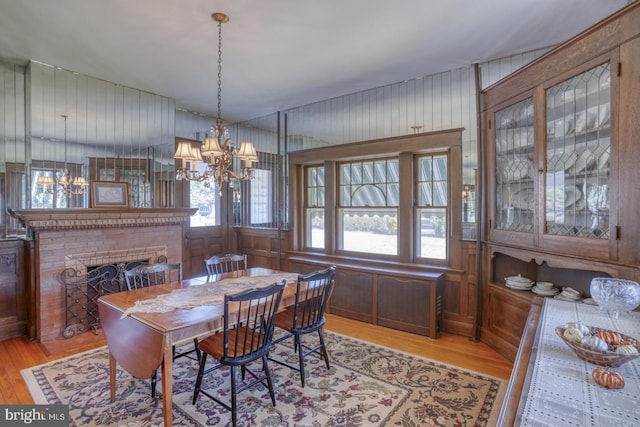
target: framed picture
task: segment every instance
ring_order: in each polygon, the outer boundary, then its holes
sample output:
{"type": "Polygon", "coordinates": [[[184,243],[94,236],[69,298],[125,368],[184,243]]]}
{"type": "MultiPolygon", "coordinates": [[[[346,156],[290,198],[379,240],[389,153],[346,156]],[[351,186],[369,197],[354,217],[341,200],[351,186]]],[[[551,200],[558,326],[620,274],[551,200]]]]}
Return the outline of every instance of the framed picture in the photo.
{"type": "Polygon", "coordinates": [[[120,207],[129,207],[128,182],[110,181],[91,181],[91,206],[95,208],[120,207]]]}

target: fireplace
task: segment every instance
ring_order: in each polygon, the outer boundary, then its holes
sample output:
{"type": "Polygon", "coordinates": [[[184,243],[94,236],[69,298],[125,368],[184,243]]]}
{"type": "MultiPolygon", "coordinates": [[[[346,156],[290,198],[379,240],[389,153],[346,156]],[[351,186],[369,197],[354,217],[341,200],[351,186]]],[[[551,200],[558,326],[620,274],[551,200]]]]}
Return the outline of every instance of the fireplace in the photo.
{"type": "Polygon", "coordinates": [[[65,268],[60,275],[60,279],[64,287],[65,297],[65,327],[62,332],[63,338],[70,338],[77,334],[91,329],[96,332],[100,325],[97,302],[102,295],[123,291],[127,289],[124,272],[141,264],[153,264],[157,262],[166,262],[167,246],[161,246],[157,247],[141,248],[74,254],[65,256],[65,268]]]}
{"type": "Polygon", "coordinates": [[[19,218],[27,228],[31,245],[33,278],[31,285],[30,306],[33,314],[30,320],[30,335],[41,343],[61,339],[66,326],[65,286],[60,276],[65,268],[72,268],[85,275],[91,267],[107,264],[143,260],[154,263],[159,257],[166,257],[168,262],[181,263],[182,259],[184,229],[195,209],[30,209],[13,211],[12,214],[19,218]]]}

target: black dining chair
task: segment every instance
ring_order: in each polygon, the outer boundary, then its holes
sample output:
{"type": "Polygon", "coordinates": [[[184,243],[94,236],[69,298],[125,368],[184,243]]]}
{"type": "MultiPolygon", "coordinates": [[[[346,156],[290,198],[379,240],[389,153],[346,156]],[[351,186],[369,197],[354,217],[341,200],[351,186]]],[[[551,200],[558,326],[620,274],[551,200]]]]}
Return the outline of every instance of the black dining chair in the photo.
{"type": "Polygon", "coordinates": [[[247,270],[247,254],[227,254],[222,256],[212,256],[204,261],[208,276],[242,270],[247,270]]]}
{"type": "Polygon", "coordinates": [[[161,262],[153,264],[141,264],[125,271],[125,279],[129,290],[163,284],[167,284],[180,281],[182,280],[182,268],[180,263],[171,263],[161,262]]]}
{"type": "Polygon", "coordinates": [[[274,323],[286,281],[281,281],[263,288],[252,289],[231,295],[225,295],[224,304],[224,332],[208,336],[198,343],[202,354],[193,397],[193,404],[195,405],[199,394],[203,394],[232,412],[232,425],[237,426],[237,393],[259,384],[264,385],[269,391],[273,406],[276,405],[274,389],[268,364],[268,354],[271,347],[274,329],[274,323]],[[203,387],[203,376],[224,366],[230,366],[230,402],[214,396],[214,390],[206,391],[203,387]],[[206,368],[207,355],[211,355],[216,361],[213,366],[206,368]],[[262,366],[256,369],[249,367],[250,363],[262,359],[262,366]],[[237,367],[241,367],[241,381],[238,385],[237,367]],[[248,381],[244,381],[247,373],[251,377],[248,381]]]}
{"type": "MultiPolygon", "coordinates": [[[[141,264],[125,271],[125,279],[129,290],[177,282],[182,281],[182,268],[180,263],[171,263],[161,262],[153,264],[141,264]]],[[[193,346],[184,351],[178,351],[175,344],[172,349],[173,353],[172,359],[175,360],[181,357],[186,357],[196,361],[200,361],[201,355],[198,345],[198,338],[193,338],[193,346]]],[[[155,397],[157,385],[157,369],[151,379],[151,396],[155,397]]]]}
{"type": "Polygon", "coordinates": [[[284,335],[274,340],[274,344],[280,343],[290,338],[294,337],[294,349],[298,355],[298,365],[294,366],[282,360],[271,358],[270,360],[300,372],[301,382],[304,388],[305,380],[304,358],[315,353],[324,359],[327,369],[330,369],[330,363],[324,340],[323,329],[325,322],[325,310],[334,286],[335,265],[323,270],[317,271],[298,277],[295,302],[294,306],[281,311],[276,318],[276,327],[286,330],[284,335]],[[314,332],[318,334],[318,343],[308,344],[304,342],[303,337],[314,332]]]}

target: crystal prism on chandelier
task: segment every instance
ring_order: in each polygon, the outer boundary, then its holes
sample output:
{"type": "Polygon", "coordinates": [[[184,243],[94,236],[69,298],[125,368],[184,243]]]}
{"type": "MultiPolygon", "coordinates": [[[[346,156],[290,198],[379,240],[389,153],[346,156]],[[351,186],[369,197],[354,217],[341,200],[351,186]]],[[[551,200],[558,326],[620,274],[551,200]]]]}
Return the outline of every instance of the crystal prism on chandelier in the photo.
{"type": "Polygon", "coordinates": [[[173,158],[182,160],[185,167],[177,169],[176,180],[184,180],[202,182],[205,187],[210,187],[213,182],[220,190],[224,183],[234,180],[248,180],[253,179],[254,173],[251,165],[258,160],[257,152],[251,142],[242,142],[238,150],[231,142],[228,129],[223,125],[221,117],[221,48],[222,44],[221,31],[222,23],[228,22],[228,16],[222,13],[212,13],[212,19],[218,23],[218,99],[216,124],[211,126],[211,131],[199,147],[193,147],[189,141],[180,141],[173,158]],[[240,173],[233,172],[234,158],[244,161],[240,173]],[[201,172],[196,169],[196,162],[206,162],[206,169],[201,172]]]}

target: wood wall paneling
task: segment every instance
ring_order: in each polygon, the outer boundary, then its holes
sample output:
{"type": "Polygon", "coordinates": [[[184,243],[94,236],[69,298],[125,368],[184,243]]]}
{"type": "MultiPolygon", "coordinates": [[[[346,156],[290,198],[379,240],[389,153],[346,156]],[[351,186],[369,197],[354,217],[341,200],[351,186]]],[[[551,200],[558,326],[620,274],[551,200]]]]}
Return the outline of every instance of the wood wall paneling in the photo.
{"type": "Polygon", "coordinates": [[[28,285],[25,280],[24,267],[24,242],[21,240],[0,241],[0,341],[3,340],[28,334],[29,321],[27,300],[28,301],[28,285]]]}

